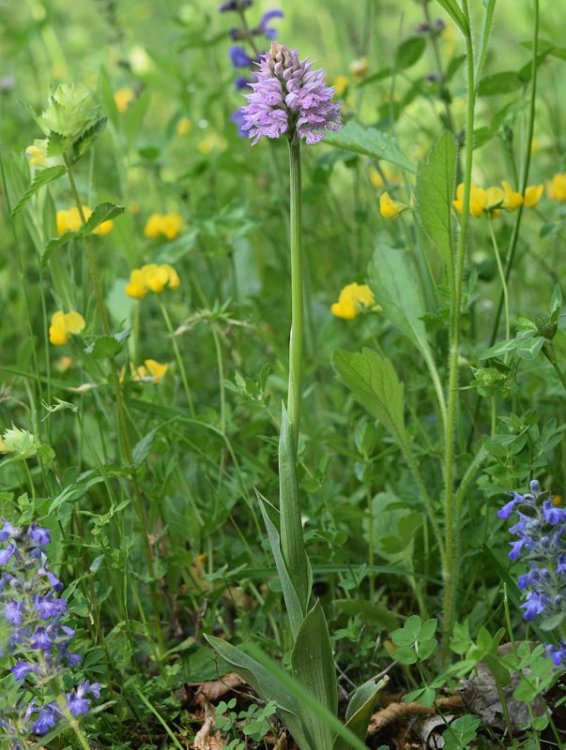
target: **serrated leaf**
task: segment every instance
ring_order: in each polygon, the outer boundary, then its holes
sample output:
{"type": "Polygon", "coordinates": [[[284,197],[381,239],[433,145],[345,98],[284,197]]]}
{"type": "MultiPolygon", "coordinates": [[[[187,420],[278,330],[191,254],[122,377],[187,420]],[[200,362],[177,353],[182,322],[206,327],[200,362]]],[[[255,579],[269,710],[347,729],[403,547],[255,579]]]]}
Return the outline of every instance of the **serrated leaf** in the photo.
{"type": "Polygon", "coordinates": [[[333,357],[333,362],[340,376],[352,391],[354,396],[373,416],[381,421],[388,431],[402,443],[406,441],[404,418],[404,391],[403,386],[398,377],[390,360],[367,348],[360,353],[353,353],[342,350],[336,350],[333,357]]]}
{"type": "Polygon", "coordinates": [[[90,147],[95,140],[99,137],[106,127],[107,117],[105,116],[101,116],[76,139],[72,145],[72,160],[75,164],[90,147]]]}
{"type": "Polygon", "coordinates": [[[105,202],[96,206],[93,212],[83,226],[79,229],[78,233],[82,236],[92,233],[96,228],[106,221],[110,220],[116,216],[122,214],[125,210],[125,206],[116,205],[109,202],[105,202]]]}
{"type": "Polygon", "coordinates": [[[12,210],[11,215],[16,216],[22,209],[31,197],[42,187],[59,178],[66,171],[64,166],[52,166],[54,167],[49,167],[37,173],[29,187],[25,191],[12,210]]]}
{"type": "Polygon", "coordinates": [[[129,333],[129,329],[117,334],[99,336],[83,351],[95,359],[113,358],[122,351],[126,340],[129,333]]]}
{"type": "Polygon", "coordinates": [[[343,129],[337,132],[328,131],[325,135],[325,142],[344,150],[388,161],[410,172],[414,172],[414,166],[399,148],[396,142],[384,132],[376,128],[364,126],[352,121],[346,124],[343,129]]]}
{"type": "Polygon", "coordinates": [[[418,215],[423,226],[430,238],[441,252],[447,269],[452,268],[453,262],[451,216],[452,199],[456,177],[456,169],[457,147],[455,139],[450,132],[445,131],[430,151],[425,162],[420,163],[417,170],[416,193],[418,215]]]}
{"type": "MultiPolygon", "coordinates": [[[[293,675],[309,692],[315,699],[329,710],[334,716],[337,712],[338,694],[336,672],[327,623],[319,600],[306,615],[297,636],[291,656],[293,675]]],[[[301,706],[301,718],[317,748],[331,748],[335,734],[325,720],[307,708],[301,706]]]]}

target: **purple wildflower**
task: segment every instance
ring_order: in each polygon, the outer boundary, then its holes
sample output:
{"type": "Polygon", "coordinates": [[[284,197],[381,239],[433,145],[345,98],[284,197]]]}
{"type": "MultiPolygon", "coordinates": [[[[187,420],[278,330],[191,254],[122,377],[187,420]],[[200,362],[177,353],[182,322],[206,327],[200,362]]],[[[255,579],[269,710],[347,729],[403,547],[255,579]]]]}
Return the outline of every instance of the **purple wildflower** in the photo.
{"type": "Polygon", "coordinates": [[[38,712],[40,714],[32,726],[32,731],[41,736],[45,734],[56,725],[58,717],[58,712],[56,706],[52,704],[48,704],[38,712]]]}
{"type": "Polygon", "coordinates": [[[223,3],[219,7],[219,12],[224,12],[244,10],[248,8],[252,5],[253,0],[229,0],[223,3]]]}
{"type": "Polygon", "coordinates": [[[243,129],[244,121],[243,108],[239,108],[233,112],[230,116],[230,120],[236,125],[238,131],[238,135],[243,138],[247,137],[247,132],[243,129]]]}
{"type": "Polygon", "coordinates": [[[553,662],[556,666],[561,666],[562,664],[566,664],[566,641],[562,641],[559,646],[551,645],[547,645],[547,654],[552,658],[553,662]]]}
{"type": "Polygon", "coordinates": [[[242,90],[250,87],[250,85],[251,81],[249,79],[244,76],[241,76],[237,78],[235,82],[235,86],[237,90],[242,90]]]}
{"type": "MultiPolygon", "coordinates": [[[[566,573],[566,511],[554,505],[551,500],[542,493],[539,482],[534,479],[530,485],[530,492],[523,495],[514,492],[512,499],[498,511],[499,518],[507,519],[513,512],[517,513],[519,519],[508,531],[517,538],[511,542],[510,560],[523,559],[529,566],[528,571],[518,577],[519,588],[525,593],[525,599],[522,605],[524,620],[530,621],[540,616],[547,618],[548,628],[555,627],[566,619],[566,601],[564,595],[564,577],[566,573]]],[[[562,646],[547,646],[547,653],[557,666],[566,660],[566,652],[563,641],[562,646]]]]}
{"type": "Polygon", "coordinates": [[[254,61],[252,58],[250,58],[243,47],[239,45],[236,45],[231,47],[229,52],[232,65],[236,68],[243,67],[249,67],[253,65],[254,61]]]}
{"type": "Polygon", "coordinates": [[[262,136],[275,139],[286,133],[289,139],[296,137],[305,140],[307,144],[318,143],[324,136],[324,130],[339,130],[341,126],[339,105],[331,102],[334,88],[325,86],[323,72],[319,70],[312,70],[312,64],[309,60],[299,61],[298,50],[291,50],[285,46],[273,41],[269,53],[262,58],[260,69],[256,74],[257,81],[251,84],[252,92],[247,95],[248,105],[243,108],[244,120],[244,129],[253,140],[254,146],[262,136]]]}
{"type": "Polygon", "coordinates": [[[277,35],[277,31],[275,28],[268,26],[271,20],[275,18],[284,18],[284,13],[278,9],[274,9],[264,13],[257,28],[253,31],[256,34],[262,35],[271,40],[275,39],[277,35]]]}
{"type": "Polygon", "coordinates": [[[2,566],[0,577],[0,620],[7,628],[5,652],[12,662],[6,675],[0,674],[0,680],[11,679],[16,686],[16,700],[8,705],[0,703],[0,724],[3,736],[12,741],[13,750],[22,746],[20,740],[25,736],[34,745],[36,737],[46,734],[69,715],[78,716],[88,712],[91,704],[90,696],[98,698],[101,686],[97,683],[83,682],[67,693],[67,713],[58,707],[52,685],[64,676],[66,684],[69,680],[69,669],[81,663],[81,657],[69,650],[76,631],[62,621],[67,612],[67,601],[60,596],[63,587],[57,576],[50,570],[45,548],[50,543],[50,531],[35,524],[19,529],[0,519],[0,559],[2,566]]]}

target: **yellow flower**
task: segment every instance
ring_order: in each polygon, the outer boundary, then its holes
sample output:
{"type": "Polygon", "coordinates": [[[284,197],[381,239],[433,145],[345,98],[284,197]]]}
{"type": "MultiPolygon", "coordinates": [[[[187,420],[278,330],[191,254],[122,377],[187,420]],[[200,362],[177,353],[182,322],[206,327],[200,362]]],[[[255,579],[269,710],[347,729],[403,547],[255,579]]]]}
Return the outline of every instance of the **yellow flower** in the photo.
{"type": "Polygon", "coordinates": [[[393,200],[392,200],[387,190],[380,195],[379,206],[380,214],[384,217],[390,219],[396,219],[405,207],[404,205],[393,200]]]}
{"type": "Polygon", "coordinates": [[[200,140],[197,147],[201,154],[207,156],[216,151],[224,151],[227,147],[227,142],[225,138],[217,133],[213,131],[206,135],[203,139],[200,140]]]}
{"type": "Polygon", "coordinates": [[[502,207],[508,211],[512,212],[518,209],[523,203],[523,198],[521,194],[517,192],[514,192],[510,184],[506,181],[502,181],[502,185],[504,190],[505,195],[504,200],[502,207]]]}
{"type": "Polygon", "coordinates": [[[548,197],[553,200],[566,201],[566,172],[564,173],[558,173],[553,176],[548,188],[548,197]]]}
{"type": "Polygon", "coordinates": [[[503,205],[505,200],[505,192],[500,188],[495,186],[491,186],[485,189],[486,203],[484,210],[493,217],[496,217],[500,215],[500,209],[503,205]]]}
{"type": "MultiPolygon", "coordinates": [[[[60,236],[66,232],[71,232],[78,231],[82,225],[82,219],[77,207],[73,207],[67,210],[59,210],[56,215],[57,229],[57,235],[60,236]]],[[[92,233],[102,236],[108,234],[113,228],[113,220],[106,220],[96,227],[92,233]]],[[[90,217],[93,211],[87,206],[82,206],[82,211],[86,222],[90,217]]]]}
{"type": "Polygon", "coordinates": [[[159,237],[161,233],[162,217],[160,213],[155,213],[150,215],[146,223],[144,230],[144,235],[151,239],[155,239],[159,237]]]}
{"type": "Polygon", "coordinates": [[[136,368],[132,365],[132,379],[138,381],[158,383],[164,378],[169,366],[167,363],[162,364],[153,359],[146,359],[143,365],[136,368]]]}
{"type": "Polygon", "coordinates": [[[165,214],[155,213],[150,215],[146,223],[144,230],[144,235],[150,239],[156,239],[163,236],[170,240],[174,239],[179,235],[183,225],[183,220],[180,214],[172,212],[165,214]]]}
{"type": "Polygon", "coordinates": [[[28,146],[25,150],[25,154],[31,166],[38,166],[42,167],[47,165],[47,157],[46,152],[36,145],[34,144],[28,146]]]}
{"type": "MultiPolygon", "coordinates": [[[[479,219],[487,205],[487,196],[486,191],[473,185],[472,184],[470,192],[470,214],[479,219]]],[[[463,200],[464,186],[462,182],[457,188],[457,199],[453,201],[453,205],[461,215],[463,211],[463,200]]]]}
{"type": "Polygon", "coordinates": [[[159,294],[166,288],[173,290],[178,288],[181,282],[178,273],[173,267],[168,264],[156,265],[158,264],[145,264],[139,269],[132,270],[129,283],[125,286],[125,291],[127,295],[135,299],[144,299],[148,292],[159,294]]]}
{"type": "Polygon", "coordinates": [[[331,312],[337,317],[348,320],[354,319],[363,308],[369,308],[382,309],[376,305],[374,297],[368,285],[360,285],[356,283],[347,284],[341,291],[337,303],[332,304],[331,308],[331,312]]]}
{"type": "Polygon", "coordinates": [[[183,116],[177,123],[176,127],[176,131],[177,135],[182,136],[186,136],[190,132],[192,128],[192,124],[189,118],[183,116]]]}
{"type": "Polygon", "coordinates": [[[130,275],[130,280],[125,289],[126,294],[132,298],[142,300],[147,294],[148,290],[143,280],[143,275],[140,269],[133,269],[130,275]]]}
{"type": "Polygon", "coordinates": [[[165,237],[170,240],[174,239],[179,235],[183,225],[183,220],[180,214],[173,212],[166,214],[162,217],[162,225],[161,230],[165,237]]]}
{"type": "Polygon", "coordinates": [[[366,57],[363,57],[352,61],[349,66],[349,71],[352,76],[357,80],[363,80],[367,75],[369,69],[369,65],[368,61],[366,57]]]}
{"type": "Polygon", "coordinates": [[[344,96],[348,88],[349,84],[349,80],[347,76],[343,75],[339,75],[334,79],[333,83],[335,90],[335,95],[340,98],[344,96]]]}
{"type": "Polygon", "coordinates": [[[544,191],[544,184],[537,184],[539,185],[528,186],[525,190],[524,203],[525,207],[530,208],[536,207],[542,196],[544,191]]]}
{"type": "Polygon", "coordinates": [[[51,323],[49,329],[49,339],[51,344],[55,346],[62,346],[68,343],[70,334],[76,334],[81,332],[85,327],[85,321],[82,315],[75,311],[65,313],[61,311],[56,311],[51,318],[51,323]]]}
{"type": "Polygon", "coordinates": [[[114,94],[114,99],[117,109],[121,112],[125,112],[128,107],[135,99],[135,94],[132,89],[127,87],[123,87],[118,89],[114,94]]]}
{"type": "Polygon", "coordinates": [[[377,190],[384,186],[384,181],[379,171],[372,167],[369,174],[370,178],[371,185],[377,190]]]}

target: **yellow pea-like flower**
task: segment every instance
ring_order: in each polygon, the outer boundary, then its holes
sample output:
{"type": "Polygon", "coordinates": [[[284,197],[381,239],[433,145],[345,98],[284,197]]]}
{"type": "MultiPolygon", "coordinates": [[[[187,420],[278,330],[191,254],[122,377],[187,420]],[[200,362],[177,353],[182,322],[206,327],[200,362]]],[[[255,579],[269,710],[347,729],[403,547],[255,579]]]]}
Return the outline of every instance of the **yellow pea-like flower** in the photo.
{"type": "Polygon", "coordinates": [[[376,305],[374,296],[368,285],[360,285],[354,282],[345,286],[341,291],[339,295],[338,302],[332,304],[331,308],[331,313],[337,317],[347,320],[353,320],[363,308],[369,308],[381,309],[376,305]]]}
{"type": "Polygon", "coordinates": [[[166,287],[172,290],[179,288],[181,282],[180,277],[175,269],[168,264],[145,264],[140,268],[131,270],[129,283],[125,287],[126,294],[132,298],[140,300],[145,298],[149,292],[159,294],[163,292],[166,287]]]}
{"type": "MultiPolygon", "coordinates": [[[[487,205],[487,195],[485,190],[474,185],[472,185],[470,189],[470,214],[479,219],[487,205]]],[[[457,188],[457,198],[452,203],[461,215],[463,211],[463,202],[464,186],[462,182],[457,188]]]]}
{"type": "Polygon", "coordinates": [[[523,196],[518,192],[513,191],[512,187],[509,182],[503,181],[502,182],[504,193],[504,201],[502,207],[508,211],[512,212],[518,209],[523,203],[523,196]]]}
{"type": "Polygon", "coordinates": [[[553,200],[562,201],[566,201],[566,173],[558,173],[553,176],[548,188],[548,197],[553,200]]]}
{"type": "Polygon", "coordinates": [[[125,112],[130,104],[135,100],[135,92],[131,88],[127,87],[123,87],[116,90],[114,94],[114,99],[117,109],[121,112],[125,112]]]}
{"type": "Polygon", "coordinates": [[[544,192],[544,184],[539,184],[537,185],[529,186],[525,189],[524,202],[525,207],[529,208],[533,208],[537,206],[544,192]]]}
{"type": "Polygon", "coordinates": [[[130,275],[130,280],[125,289],[126,294],[131,297],[139,300],[144,299],[147,294],[148,289],[144,281],[143,275],[140,269],[133,269],[130,275]]]}
{"type": "Polygon", "coordinates": [[[62,346],[68,343],[70,335],[79,333],[85,328],[85,321],[82,315],[75,311],[71,311],[67,314],[62,311],[57,311],[52,316],[49,329],[49,339],[51,344],[55,346],[62,346]]]}
{"type": "Polygon", "coordinates": [[[131,366],[132,379],[136,381],[142,381],[155,383],[159,383],[165,375],[169,366],[167,363],[162,364],[153,359],[146,359],[143,364],[137,367],[131,366]]]}
{"type": "Polygon", "coordinates": [[[178,120],[176,127],[176,131],[177,135],[181,136],[185,136],[189,134],[192,128],[192,123],[188,117],[183,117],[178,120]]]}
{"type": "MultiPolygon", "coordinates": [[[[57,231],[58,237],[66,232],[77,231],[82,227],[83,223],[81,216],[76,206],[66,210],[59,210],[56,215],[57,231]]],[[[101,236],[108,234],[113,228],[113,220],[106,220],[100,224],[93,230],[93,234],[101,236]]],[[[91,208],[87,206],[82,206],[82,212],[86,223],[93,213],[91,208]]]]}
{"type": "Polygon", "coordinates": [[[147,238],[152,239],[156,239],[161,235],[162,219],[162,215],[158,213],[153,213],[148,217],[144,230],[144,234],[147,238]]]}
{"type": "Polygon", "coordinates": [[[379,205],[380,214],[384,217],[390,219],[396,219],[404,209],[404,205],[393,200],[387,191],[380,194],[379,205]]]}
{"type": "Polygon", "coordinates": [[[343,75],[339,75],[334,79],[333,83],[335,90],[335,95],[340,98],[344,96],[347,91],[349,84],[349,80],[347,76],[343,75]]]}
{"type": "Polygon", "coordinates": [[[180,234],[183,224],[183,220],[180,214],[174,212],[163,215],[162,219],[162,233],[167,239],[172,240],[176,238],[180,234]]]}

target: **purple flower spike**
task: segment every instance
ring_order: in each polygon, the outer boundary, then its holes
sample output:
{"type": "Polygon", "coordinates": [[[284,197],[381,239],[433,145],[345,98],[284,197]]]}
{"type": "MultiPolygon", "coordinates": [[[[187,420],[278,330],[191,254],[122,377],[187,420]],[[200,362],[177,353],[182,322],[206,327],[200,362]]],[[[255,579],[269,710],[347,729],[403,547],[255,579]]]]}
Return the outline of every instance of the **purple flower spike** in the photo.
{"type": "Polygon", "coordinates": [[[247,95],[248,105],[242,108],[244,119],[243,128],[253,140],[254,146],[263,136],[275,139],[284,134],[291,140],[296,137],[305,140],[307,144],[317,143],[323,138],[325,130],[339,130],[341,125],[339,104],[332,103],[334,88],[325,86],[323,71],[313,69],[310,60],[300,61],[297,51],[273,41],[269,53],[262,58],[259,70],[256,74],[257,81],[251,84],[252,92],[247,95]]]}
{"type": "Polygon", "coordinates": [[[543,596],[537,592],[530,592],[525,602],[521,606],[525,611],[523,616],[526,622],[534,619],[537,615],[542,614],[545,610],[545,604],[543,596]]]}
{"type": "Polygon", "coordinates": [[[45,546],[50,543],[51,539],[51,534],[50,530],[37,526],[37,524],[31,524],[28,530],[28,535],[32,541],[40,546],[45,546]]]}

